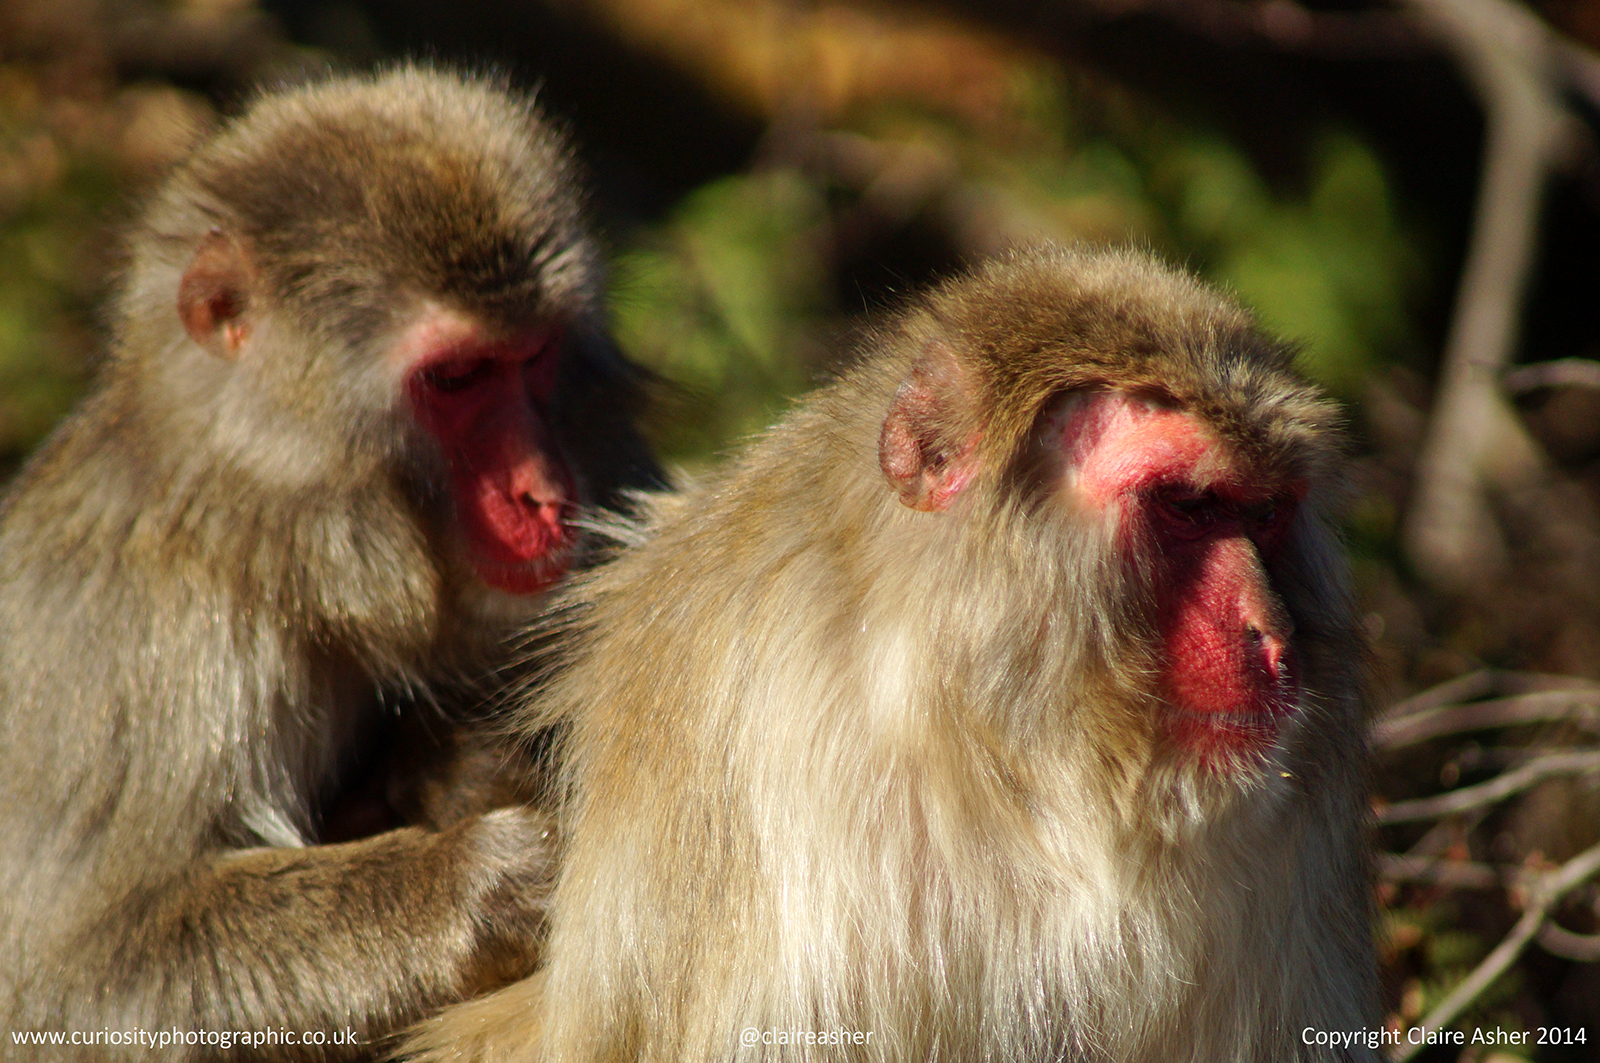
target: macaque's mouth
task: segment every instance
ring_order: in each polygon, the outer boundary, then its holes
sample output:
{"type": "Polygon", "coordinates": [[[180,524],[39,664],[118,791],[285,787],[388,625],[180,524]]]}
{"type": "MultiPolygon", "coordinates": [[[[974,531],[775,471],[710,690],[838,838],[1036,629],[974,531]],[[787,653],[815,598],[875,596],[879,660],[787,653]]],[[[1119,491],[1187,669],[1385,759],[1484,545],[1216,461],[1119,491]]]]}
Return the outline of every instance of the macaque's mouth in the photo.
{"type": "Polygon", "coordinates": [[[462,502],[459,518],[478,577],[492,587],[515,594],[533,594],[544,590],[567,573],[575,558],[577,535],[571,525],[576,506],[571,500],[577,493],[571,478],[557,462],[545,469],[542,462],[537,470],[539,492],[534,494],[472,470],[457,477],[457,496],[462,502]]]}
{"type": "Polygon", "coordinates": [[[1243,637],[1233,633],[1232,626],[1203,623],[1183,641],[1184,655],[1166,671],[1160,690],[1169,732],[1179,744],[1212,765],[1234,761],[1239,754],[1261,754],[1275,744],[1286,721],[1300,710],[1301,692],[1298,656],[1285,639],[1246,633],[1243,637]]]}
{"type": "Polygon", "coordinates": [[[1250,708],[1200,709],[1164,702],[1165,729],[1174,741],[1209,767],[1223,769],[1237,766],[1239,756],[1260,756],[1269,751],[1277,742],[1284,727],[1300,710],[1298,686],[1290,688],[1266,692],[1250,708]]]}
{"type": "Polygon", "coordinates": [[[529,560],[505,560],[486,556],[481,552],[475,552],[472,560],[474,569],[480,579],[489,586],[511,594],[530,595],[543,592],[565,577],[574,565],[577,553],[576,537],[568,532],[549,545],[545,551],[529,560]]]}

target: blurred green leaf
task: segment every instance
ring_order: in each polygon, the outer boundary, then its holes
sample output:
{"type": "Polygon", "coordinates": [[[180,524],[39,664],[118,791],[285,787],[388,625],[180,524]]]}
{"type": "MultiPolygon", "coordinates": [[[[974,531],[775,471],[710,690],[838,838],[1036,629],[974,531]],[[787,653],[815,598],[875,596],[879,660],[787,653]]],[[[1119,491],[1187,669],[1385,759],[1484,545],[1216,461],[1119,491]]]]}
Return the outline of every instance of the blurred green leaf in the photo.
{"type": "Polygon", "coordinates": [[[1314,146],[1308,193],[1303,201],[1274,196],[1237,151],[1219,141],[1203,139],[1176,149],[1172,161],[1155,165],[1176,201],[1177,241],[1209,264],[1209,277],[1233,289],[1269,328],[1302,345],[1301,367],[1341,397],[1354,398],[1375,364],[1398,353],[1410,342],[1405,305],[1418,273],[1419,258],[1396,226],[1386,177],[1375,154],[1355,137],[1329,133],[1314,146]]]}
{"type": "Polygon", "coordinates": [[[814,244],[826,208],[819,190],[795,171],[776,169],[725,178],[704,186],[685,199],[661,228],[643,234],[634,248],[617,258],[612,289],[612,313],[619,340],[631,354],[689,392],[694,415],[677,419],[660,442],[668,457],[685,462],[703,459],[728,439],[753,431],[774,420],[785,401],[808,386],[810,373],[804,334],[822,305],[823,267],[814,244]]]}

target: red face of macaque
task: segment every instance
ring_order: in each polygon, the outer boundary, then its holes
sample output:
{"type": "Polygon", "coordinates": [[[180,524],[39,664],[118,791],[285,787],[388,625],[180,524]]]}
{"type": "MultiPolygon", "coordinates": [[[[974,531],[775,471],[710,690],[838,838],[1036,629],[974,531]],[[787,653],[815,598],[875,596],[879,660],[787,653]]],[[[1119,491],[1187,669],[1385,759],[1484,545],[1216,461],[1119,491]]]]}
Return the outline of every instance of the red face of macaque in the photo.
{"type": "Polygon", "coordinates": [[[505,338],[493,337],[463,319],[443,315],[423,321],[408,339],[407,347],[420,350],[405,381],[407,393],[417,422],[438,441],[447,460],[459,523],[478,576],[488,585],[515,594],[530,594],[543,590],[564,574],[571,562],[573,535],[566,522],[577,497],[572,476],[555,447],[545,412],[555,385],[561,349],[559,328],[545,328],[505,338]]]}
{"type": "Polygon", "coordinates": [[[1243,755],[1262,753],[1274,743],[1285,720],[1298,709],[1299,683],[1291,622],[1266,569],[1281,547],[1304,489],[1298,484],[1277,482],[1252,467],[1195,415],[1127,392],[1099,391],[1073,395],[1051,419],[1079,499],[1114,518],[1120,547],[1152,564],[1162,664],[1158,681],[1168,735],[1210,767],[1225,770],[1243,755]]]}

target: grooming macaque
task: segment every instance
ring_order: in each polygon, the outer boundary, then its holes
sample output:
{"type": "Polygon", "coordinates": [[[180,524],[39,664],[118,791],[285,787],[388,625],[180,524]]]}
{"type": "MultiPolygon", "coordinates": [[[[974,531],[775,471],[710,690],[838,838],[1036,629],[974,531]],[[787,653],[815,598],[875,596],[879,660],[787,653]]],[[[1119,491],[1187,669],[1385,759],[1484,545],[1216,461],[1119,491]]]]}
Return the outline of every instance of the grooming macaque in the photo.
{"type": "MultiPolygon", "coordinates": [[[[445,812],[430,811],[386,765],[407,764],[412,740],[491,768],[494,757],[450,729],[480,694],[465,678],[491,672],[507,633],[584,553],[573,513],[654,480],[654,468],[632,426],[640,385],[599,329],[597,257],[584,228],[567,148],[527,102],[493,84],[405,68],[377,78],[336,80],[266,96],[193,156],[154,199],[137,228],[113,323],[115,343],[95,389],[19,476],[0,512],[0,996],[11,1030],[355,1031],[366,1045],[433,1007],[529,970],[551,858],[547,819],[523,808],[478,813],[505,798],[470,778],[445,812]],[[390,828],[407,819],[452,826],[390,828]]],[[[344,1058],[356,1048],[281,1045],[250,1057],[344,1058]]],[[[26,1049],[27,1057],[107,1059],[122,1051],[103,1041],[89,1048],[26,1049]]]]}
{"type": "Polygon", "coordinates": [[[1044,250],[1014,256],[944,285],[867,343],[862,360],[758,442],[723,475],[656,510],[648,539],[564,592],[564,668],[527,711],[527,728],[561,727],[562,853],[545,968],[530,979],[427,1020],[408,1046],[421,1059],[582,1061],[772,1059],[1218,1061],[1359,1058],[1305,1045],[1302,1031],[1369,1028],[1375,1003],[1363,834],[1363,726],[1357,675],[1362,653],[1326,513],[1341,470],[1334,409],[1292,374],[1289,355],[1229,302],[1141,256],[1044,250]]]}

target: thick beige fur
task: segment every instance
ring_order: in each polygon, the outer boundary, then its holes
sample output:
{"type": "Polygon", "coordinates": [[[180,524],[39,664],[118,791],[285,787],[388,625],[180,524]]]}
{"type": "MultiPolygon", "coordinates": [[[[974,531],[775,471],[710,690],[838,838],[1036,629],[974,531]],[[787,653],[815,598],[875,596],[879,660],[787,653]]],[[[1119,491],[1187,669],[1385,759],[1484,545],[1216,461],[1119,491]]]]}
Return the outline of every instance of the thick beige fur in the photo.
{"type": "Polygon", "coordinates": [[[1357,1029],[1373,1023],[1373,970],[1364,835],[1360,653],[1336,547],[1325,523],[1340,464],[1331,408],[1291,373],[1289,356],[1226,300],[1139,254],[1042,250],[1001,260],[940,288],[866,343],[860,362],[757,441],[719,477],[659,506],[649,539],[591,577],[567,599],[567,667],[528,712],[528,727],[564,726],[566,851],[556,893],[548,967],[532,980],[444,1013],[417,1031],[410,1048],[421,1061],[1024,1060],[1221,1063],[1348,1058],[1302,1044],[1303,1029],[1357,1029]],[[1083,513],[1062,484],[1040,476],[1036,423],[1053,398],[1076,388],[1152,388],[1205,421],[1261,474],[1311,483],[1272,581],[1294,620],[1306,687],[1301,707],[1270,753],[1219,772],[1161,738],[1143,560],[1121,555],[1106,518],[1083,513]],[[931,359],[953,355],[957,395],[934,414],[951,440],[978,432],[975,476],[945,512],[905,508],[880,471],[880,426],[931,359]],[[797,1032],[800,1043],[742,1045],[744,1030],[797,1032]],[[866,1043],[807,1043],[806,1031],[871,1032],[866,1043]]]}

